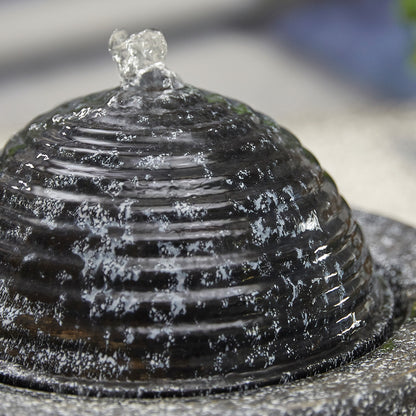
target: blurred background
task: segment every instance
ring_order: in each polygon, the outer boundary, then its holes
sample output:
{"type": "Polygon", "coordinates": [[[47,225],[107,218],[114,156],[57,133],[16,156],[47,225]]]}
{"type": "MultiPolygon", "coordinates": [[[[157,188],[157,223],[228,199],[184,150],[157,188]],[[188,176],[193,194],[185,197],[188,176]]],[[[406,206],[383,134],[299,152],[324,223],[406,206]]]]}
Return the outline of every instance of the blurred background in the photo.
{"type": "Polygon", "coordinates": [[[168,66],[175,71],[187,82],[243,101],[274,118],[277,122],[293,131],[334,178],[341,192],[353,207],[391,217],[416,227],[416,0],[177,0],[173,1],[151,0],[74,0],[70,1],[44,0],[0,0],[0,147],[15,132],[37,115],[71,98],[115,86],[119,82],[116,68],[107,51],[108,39],[114,28],[125,28],[131,33],[147,28],[156,28],[164,32],[169,45],[168,66]]]}

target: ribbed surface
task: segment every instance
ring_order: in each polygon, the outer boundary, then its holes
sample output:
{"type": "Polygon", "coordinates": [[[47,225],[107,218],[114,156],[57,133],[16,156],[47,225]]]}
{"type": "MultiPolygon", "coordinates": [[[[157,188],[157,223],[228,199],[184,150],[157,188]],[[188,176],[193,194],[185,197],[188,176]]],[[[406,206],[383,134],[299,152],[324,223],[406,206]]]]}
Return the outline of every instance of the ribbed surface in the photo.
{"type": "Polygon", "coordinates": [[[220,386],[244,384],[247,379],[264,382],[301,376],[337,363],[367,350],[386,335],[391,319],[391,300],[378,278],[372,278],[372,263],[358,227],[330,178],[293,135],[241,103],[187,86],[177,90],[142,94],[134,88],[109,90],[65,105],[37,119],[8,143],[1,159],[0,252],[2,286],[0,357],[27,370],[43,371],[49,375],[111,382],[116,380],[159,391],[182,390],[208,389],[205,378],[213,376],[220,386]]]}

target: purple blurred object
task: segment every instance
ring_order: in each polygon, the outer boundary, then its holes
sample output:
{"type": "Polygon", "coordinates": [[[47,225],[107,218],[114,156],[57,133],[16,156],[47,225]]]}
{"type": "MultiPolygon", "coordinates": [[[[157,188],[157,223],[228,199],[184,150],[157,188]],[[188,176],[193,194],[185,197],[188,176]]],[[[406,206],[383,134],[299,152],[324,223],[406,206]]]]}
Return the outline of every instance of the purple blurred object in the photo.
{"type": "Polygon", "coordinates": [[[400,99],[408,99],[416,97],[416,65],[412,65],[411,60],[415,39],[412,35],[412,27],[406,24],[400,15],[399,3],[391,0],[331,0],[299,7],[276,19],[273,24],[273,33],[290,41],[302,49],[306,49],[310,54],[327,62],[331,67],[358,82],[369,87],[385,97],[400,99]]]}

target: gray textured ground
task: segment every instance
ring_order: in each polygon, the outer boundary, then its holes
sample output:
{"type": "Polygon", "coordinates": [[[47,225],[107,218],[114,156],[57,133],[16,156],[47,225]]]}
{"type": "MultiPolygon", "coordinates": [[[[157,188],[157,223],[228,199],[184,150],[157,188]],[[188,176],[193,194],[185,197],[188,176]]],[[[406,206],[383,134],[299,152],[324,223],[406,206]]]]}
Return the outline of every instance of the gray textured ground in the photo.
{"type": "Polygon", "coordinates": [[[401,224],[385,218],[372,216],[368,214],[357,213],[372,249],[375,260],[391,272],[401,275],[400,280],[404,287],[411,304],[411,310],[405,322],[389,341],[375,351],[345,366],[326,373],[285,385],[274,386],[238,393],[188,398],[132,400],[85,398],[38,392],[0,385],[0,415],[36,414],[37,416],[46,415],[157,415],[236,415],[362,415],[416,415],[416,229],[401,224]]]}

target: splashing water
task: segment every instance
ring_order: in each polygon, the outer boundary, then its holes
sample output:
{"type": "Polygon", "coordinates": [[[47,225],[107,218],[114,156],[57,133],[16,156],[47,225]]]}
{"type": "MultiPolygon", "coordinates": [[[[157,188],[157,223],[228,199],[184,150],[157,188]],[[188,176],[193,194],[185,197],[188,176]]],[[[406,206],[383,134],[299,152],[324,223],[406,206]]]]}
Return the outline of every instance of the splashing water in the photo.
{"type": "Polygon", "coordinates": [[[128,35],[127,31],[123,30],[115,30],[112,34],[109,41],[109,50],[112,55],[113,60],[117,63],[121,78],[123,87],[136,86],[155,89],[164,89],[177,88],[183,86],[176,74],[167,68],[164,63],[167,52],[167,43],[162,33],[156,30],[146,29],[136,34],[128,35]]]}

